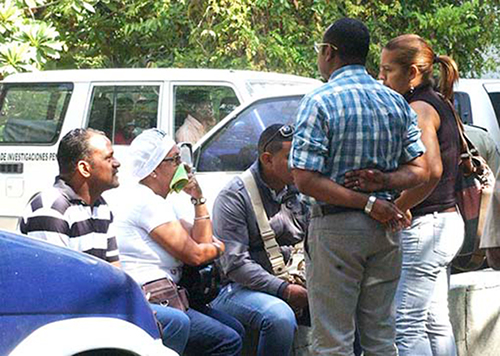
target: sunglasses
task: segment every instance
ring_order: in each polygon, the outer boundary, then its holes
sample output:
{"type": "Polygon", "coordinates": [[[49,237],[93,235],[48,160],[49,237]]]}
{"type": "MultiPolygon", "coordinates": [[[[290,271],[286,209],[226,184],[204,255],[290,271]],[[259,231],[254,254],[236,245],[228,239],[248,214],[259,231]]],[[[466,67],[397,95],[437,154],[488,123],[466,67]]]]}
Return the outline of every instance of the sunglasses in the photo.
{"type": "Polygon", "coordinates": [[[314,45],[314,49],[318,54],[320,51],[321,47],[326,46],[328,46],[335,50],[339,50],[338,49],[335,45],[328,43],[316,43],[315,41],[314,45]]]}
{"type": "Polygon", "coordinates": [[[161,161],[164,162],[173,162],[177,165],[180,165],[182,163],[182,159],[180,155],[181,154],[176,154],[175,156],[166,158],[161,161]]]}
{"type": "Polygon", "coordinates": [[[281,137],[286,138],[290,137],[294,134],[295,130],[293,125],[283,125],[280,129],[273,134],[265,143],[263,146],[263,150],[265,153],[267,147],[277,136],[280,133],[281,137]]]}

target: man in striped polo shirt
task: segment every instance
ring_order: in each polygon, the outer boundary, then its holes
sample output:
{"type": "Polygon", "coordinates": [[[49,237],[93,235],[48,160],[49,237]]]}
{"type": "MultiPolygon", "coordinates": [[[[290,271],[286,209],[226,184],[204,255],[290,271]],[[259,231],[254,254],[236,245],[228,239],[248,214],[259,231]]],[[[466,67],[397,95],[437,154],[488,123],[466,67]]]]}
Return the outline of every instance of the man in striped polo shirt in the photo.
{"type": "Polygon", "coordinates": [[[120,266],[118,250],[115,236],[111,229],[113,216],[105,201],[101,196],[102,192],[119,186],[117,174],[120,164],[113,156],[113,149],[109,140],[103,133],[90,129],[74,129],[66,134],[61,141],[58,148],[57,157],[59,168],[59,175],[52,187],[35,195],[28,205],[20,225],[20,231],[32,237],[41,239],[57,245],[63,246],[95,256],[111,263],[116,266],[120,266]]]}

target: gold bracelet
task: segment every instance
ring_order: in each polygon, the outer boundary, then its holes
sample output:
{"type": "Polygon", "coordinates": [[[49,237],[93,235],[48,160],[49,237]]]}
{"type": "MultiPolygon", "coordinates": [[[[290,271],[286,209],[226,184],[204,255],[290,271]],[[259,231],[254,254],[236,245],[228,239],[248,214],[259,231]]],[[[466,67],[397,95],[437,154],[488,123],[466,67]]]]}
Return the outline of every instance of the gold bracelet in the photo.
{"type": "Polygon", "coordinates": [[[206,214],[208,215],[201,216],[199,217],[195,217],[194,220],[195,221],[207,219],[210,219],[210,215],[206,214]]]}

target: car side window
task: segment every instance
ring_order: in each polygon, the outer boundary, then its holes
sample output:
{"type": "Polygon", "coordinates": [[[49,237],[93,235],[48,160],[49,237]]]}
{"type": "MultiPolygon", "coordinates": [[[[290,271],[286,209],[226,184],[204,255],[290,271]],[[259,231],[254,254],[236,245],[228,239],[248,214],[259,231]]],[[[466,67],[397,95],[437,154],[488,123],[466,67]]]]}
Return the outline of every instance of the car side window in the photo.
{"type": "Polygon", "coordinates": [[[93,90],[88,120],[88,127],[99,130],[104,132],[109,139],[115,144],[120,145],[129,145],[134,138],[143,131],[148,128],[157,127],[158,108],[159,98],[159,86],[144,86],[96,86],[93,90]]]}
{"type": "Polygon", "coordinates": [[[287,124],[294,123],[296,114],[301,98],[301,96],[294,96],[285,98],[260,100],[241,112],[204,143],[195,153],[195,165],[198,172],[217,172],[244,171],[255,161],[258,155],[257,148],[259,137],[266,127],[276,123],[280,123],[287,124]]]}
{"type": "Polygon", "coordinates": [[[73,89],[73,84],[68,83],[42,84],[27,83],[25,84],[6,84],[1,86],[0,97],[0,143],[39,144],[52,144],[56,142],[58,138],[62,124],[64,120],[73,89]]]}
{"type": "Polygon", "coordinates": [[[198,85],[194,86],[176,85],[174,88],[174,98],[175,122],[174,124],[175,138],[177,142],[186,142],[195,143],[216,124],[238,106],[240,103],[233,89],[226,86],[202,86],[198,85]]]}

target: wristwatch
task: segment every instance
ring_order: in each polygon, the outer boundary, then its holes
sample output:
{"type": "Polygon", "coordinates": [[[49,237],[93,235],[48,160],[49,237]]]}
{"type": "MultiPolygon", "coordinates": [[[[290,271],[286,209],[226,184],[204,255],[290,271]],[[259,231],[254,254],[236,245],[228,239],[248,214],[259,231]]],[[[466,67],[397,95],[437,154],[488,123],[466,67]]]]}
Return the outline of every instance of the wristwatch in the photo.
{"type": "Polygon", "coordinates": [[[377,198],[373,195],[370,195],[368,199],[366,204],[364,208],[364,212],[369,215],[371,212],[373,208],[373,206],[377,198]]]}
{"type": "Polygon", "coordinates": [[[196,206],[199,205],[205,204],[206,202],[206,198],[203,197],[197,198],[192,197],[191,200],[192,204],[196,206]]]}

